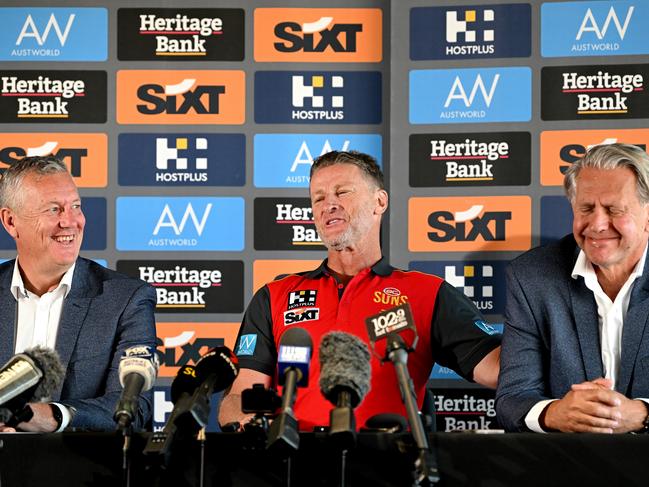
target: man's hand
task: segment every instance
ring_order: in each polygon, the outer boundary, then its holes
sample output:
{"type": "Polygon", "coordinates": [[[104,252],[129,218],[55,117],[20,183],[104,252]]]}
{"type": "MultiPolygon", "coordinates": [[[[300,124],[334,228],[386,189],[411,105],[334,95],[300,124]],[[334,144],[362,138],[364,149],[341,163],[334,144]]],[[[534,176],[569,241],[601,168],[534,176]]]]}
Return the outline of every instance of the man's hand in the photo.
{"type": "Polygon", "coordinates": [[[571,390],[561,399],[550,403],[540,416],[539,420],[541,425],[544,429],[568,432],[612,433],[622,425],[622,413],[621,409],[622,403],[620,394],[607,388],[607,383],[592,381],[572,386],[571,390]]]}
{"type": "Polygon", "coordinates": [[[609,379],[599,378],[594,380],[572,385],[571,390],[561,399],[550,404],[542,414],[540,420],[543,427],[547,429],[571,432],[624,433],[641,429],[649,410],[643,401],[630,399],[612,389],[612,383],[609,379]]]}
{"type": "Polygon", "coordinates": [[[11,432],[15,432],[16,430],[30,432],[54,432],[57,427],[57,423],[52,414],[50,403],[30,403],[29,405],[34,414],[31,420],[24,422],[18,424],[16,429],[4,425],[4,423],[0,423],[0,432],[8,433],[11,432]]]}

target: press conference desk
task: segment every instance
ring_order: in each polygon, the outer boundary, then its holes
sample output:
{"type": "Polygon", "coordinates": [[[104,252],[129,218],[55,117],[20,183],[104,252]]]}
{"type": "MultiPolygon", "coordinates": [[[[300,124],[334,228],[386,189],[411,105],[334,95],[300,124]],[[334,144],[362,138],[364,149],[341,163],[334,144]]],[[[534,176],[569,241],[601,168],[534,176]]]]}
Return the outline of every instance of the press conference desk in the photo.
{"type": "MultiPolygon", "coordinates": [[[[431,443],[437,450],[441,481],[438,485],[529,486],[624,486],[647,485],[649,474],[649,436],[561,435],[448,433],[431,435],[431,443]]],[[[64,433],[44,435],[24,434],[0,434],[0,487],[63,486],[125,486],[122,468],[122,438],[116,434],[64,433]]],[[[208,434],[205,446],[205,485],[268,486],[285,486],[286,465],[280,459],[252,446],[249,438],[241,434],[208,434]]],[[[389,486],[410,485],[410,459],[397,450],[401,439],[391,434],[359,434],[357,447],[347,455],[347,485],[360,486],[382,485],[389,486]]],[[[195,440],[178,440],[165,468],[141,454],[148,434],[133,436],[130,486],[173,486],[198,485],[200,449],[195,440]]],[[[293,459],[293,485],[338,485],[339,457],[330,451],[325,438],[312,434],[303,434],[299,453],[293,459]]]]}

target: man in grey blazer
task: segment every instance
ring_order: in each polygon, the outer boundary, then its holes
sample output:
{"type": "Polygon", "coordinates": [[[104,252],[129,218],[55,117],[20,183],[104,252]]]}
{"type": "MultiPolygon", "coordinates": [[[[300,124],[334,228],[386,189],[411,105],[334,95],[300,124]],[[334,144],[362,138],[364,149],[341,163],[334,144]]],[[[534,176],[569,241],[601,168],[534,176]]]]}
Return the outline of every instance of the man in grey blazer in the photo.
{"type": "Polygon", "coordinates": [[[564,186],[573,210],[573,234],[552,245],[531,250],[513,261],[508,269],[506,315],[496,407],[498,420],[507,431],[554,431],[619,433],[646,430],[649,426],[649,412],[646,401],[649,396],[649,262],[646,258],[649,233],[649,156],[640,148],[625,144],[597,145],[566,171],[564,186]]]}
{"type": "MultiPolygon", "coordinates": [[[[28,157],[9,167],[0,181],[0,217],[5,230],[15,239],[18,258],[0,265],[0,364],[6,362],[14,354],[37,345],[53,348],[57,351],[66,372],[63,382],[54,393],[51,402],[32,403],[33,419],[16,425],[18,430],[47,432],[60,431],[67,427],[98,430],[114,430],[113,412],[121,393],[118,372],[120,359],[124,350],[135,345],[155,346],[155,294],[152,288],[142,281],[124,276],[79,256],[85,221],[77,188],[65,165],[53,157],[28,157]]],[[[145,393],[140,398],[138,415],[134,418],[135,428],[142,427],[151,416],[151,393],[145,393]]],[[[1,423],[0,431],[14,431],[1,423]]]]}

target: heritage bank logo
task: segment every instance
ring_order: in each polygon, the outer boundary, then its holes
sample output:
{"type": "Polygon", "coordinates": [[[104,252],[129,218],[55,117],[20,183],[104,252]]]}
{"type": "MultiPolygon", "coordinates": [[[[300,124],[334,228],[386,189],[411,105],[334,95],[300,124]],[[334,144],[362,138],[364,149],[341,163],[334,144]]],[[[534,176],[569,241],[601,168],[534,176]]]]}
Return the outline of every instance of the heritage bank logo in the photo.
{"type": "Polygon", "coordinates": [[[245,119],[245,75],[243,71],[210,70],[190,71],[170,70],[158,71],[154,70],[132,71],[117,71],[117,122],[123,124],[243,124],[245,119]]]}
{"type": "Polygon", "coordinates": [[[449,134],[410,134],[410,186],[416,187],[529,185],[531,168],[531,141],[529,132],[503,132],[501,133],[449,134]]]}
{"type": "Polygon", "coordinates": [[[382,136],[373,134],[254,134],[254,168],[253,179],[255,187],[266,188],[308,188],[310,179],[310,171],[314,158],[333,150],[343,151],[356,150],[373,156],[381,167],[382,136]]]}
{"type": "Polygon", "coordinates": [[[626,65],[603,65],[551,67],[544,67],[541,71],[541,119],[546,120],[623,119],[649,117],[649,94],[643,86],[649,74],[649,64],[628,64],[626,65]]]}
{"type": "Polygon", "coordinates": [[[526,67],[417,70],[410,71],[409,121],[413,124],[433,124],[526,121],[531,120],[531,69],[526,67]]]}
{"type": "Polygon", "coordinates": [[[255,198],[254,205],[254,246],[256,250],[326,250],[316,231],[310,202],[310,198],[255,198]]]}
{"type": "Polygon", "coordinates": [[[157,297],[156,312],[163,313],[243,313],[243,261],[205,261],[193,260],[173,261],[151,260],[144,261],[120,260],[117,263],[117,271],[148,282],[155,288],[157,297]]]}
{"type": "Polygon", "coordinates": [[[596,1],[594,2],[573,2],[543,3],[541,7],[541,53],[543,57],[630,55],[649,54],[649,32],[646,27],[649,20],[649,5],[645,2],[613,1],[596,1]]]}
{"type": "Polygon", "coordinates": [[[485,196],[483,197],[446,197],[440,198],[414,197],[409,199],[408,210],[408,247],[410,251],[487,251],[528,250],[531,246],[531,198],[527,196],[485,196]]]}
{"type": "Polygon", "coordinates": [[[529,4],[505,4],[501,5],[449,7],[418,7],[410,9],[410,60],[466,59],[487,58],[530,57],[531,48],[531,9],[529,4]]]}
{"type": "Polygon", "coordinates": [[[245,182],[245,134],[169,134],[124,133],[119,135],[119,184],[129,186],[243,186],[245,182]]]}
{"type": "Polygon", "coordinates": [[[118,60],[222,61],[242,61],[244,57],[244,9],[165,9],[161,8],[143,9],[120,8],[118,12],[118,60]]]}
{"type": "Polygon", "coordinates": [[[450,284],[465,294],[483,314],[500,314],[504,313],[505,297],[505,271],[508,261],[414,261],[409,264],[409,269],[429,273],[442,277],[450,284]]]}
{"type": "Polygon", "coordinates": [[[260,123],[328,124],[332,123],[357,124],[380,124],[382,119],[382,87],[381,72],[302,72],[257,71],[255,75],[255,122],[260,123]]]}
{"type": "Polygon", "coordinates": [[[571,164],[582,158],[592,146],[616,143],[623,143],[636,145],[646,151],[649,138],[649,129],[607,129],[603,130],[543,131],[540,138],[541,144],[540,152],[541,168],[540,183],[545,186],[562,186],[564,181],[564,174],[571,164]]]}
{"type": "Polygon", "coordinates": [[[47,123],[51,122],[72,123],[106,123],[106,71],[72,71],[68,70],[54,71],[31,70],[29,71],[0,71],[0,123],[47,123]]]}
{"type": "Polygon", "coordinates": [[[78,187],[98,188],[107,186],[107,134],[95,133],[1,133],[0,138],[0,172],[27,156],[53,156],[58,158],[66,164],[78,187]]]}
{"type": "Polygon", "coordinates": [[[118,197],[116,203],[116,246],[118,250],[200,251],[241,251],[244,247],[244,199],[240,197],[118,197]]]}
{"type": "Polygon", "coordinates": [[[199,323],[191,322],[156,322],[156,329],[157,336],[156,343],[160,366],[158,377],[175,377],[179,367],[186,365],[193,365],[211,348],[224,345],[231,349],[234,349],[236,339],[240,323],[215,322],[203,322],[199,323]]]}
{"type": "Polygon", "coordinates": [[[382,9],[329,8],[325,9],[299,8],[292,9],[280,8],[257,8],[254,12],[254,57],[256,62],[380,62],[382,58],[382,9]]]}
{"type": "Polygon", "coordinates": [[[31,8],[0,8],[0,61],[107,61],[108,25],[107,8],[31,8]]]}

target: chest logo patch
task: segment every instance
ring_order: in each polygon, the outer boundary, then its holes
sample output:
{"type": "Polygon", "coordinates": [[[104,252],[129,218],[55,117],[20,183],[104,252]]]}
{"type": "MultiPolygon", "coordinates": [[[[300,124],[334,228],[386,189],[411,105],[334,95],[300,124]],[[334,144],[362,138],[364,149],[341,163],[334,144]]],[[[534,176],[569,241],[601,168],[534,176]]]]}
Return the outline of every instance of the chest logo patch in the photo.
{"type": "Polygon", "coordinates": [[[288,304],[287,309],[291,310],[296,308],[311,307],[316,305],[317,290],[300,290],[290,292],[288,298],[288,304]]]}
{"type": "Polygon", "coordinates": [[[309,321],[314,321],[319,319],[319,308],[307,308],[294,311],[288,311],[284,312],[284,325],[286,326],[298,323],[301,323],[309,321]]]}

